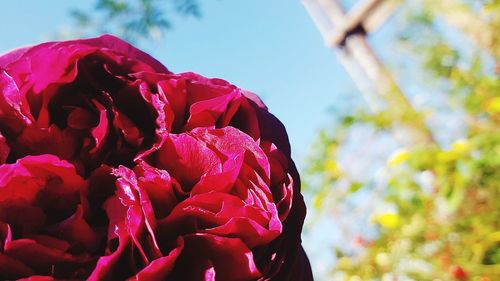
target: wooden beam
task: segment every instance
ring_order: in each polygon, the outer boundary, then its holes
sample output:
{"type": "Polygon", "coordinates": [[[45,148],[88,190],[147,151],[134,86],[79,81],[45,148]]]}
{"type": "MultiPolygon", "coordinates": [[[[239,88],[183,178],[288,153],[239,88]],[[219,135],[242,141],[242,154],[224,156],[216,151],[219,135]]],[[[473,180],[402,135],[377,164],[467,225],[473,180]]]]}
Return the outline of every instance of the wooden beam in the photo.
{"type": "MultiPolygon", "coordinates": [[[[316,4],[321,8],[322,14],[311,14],[312,17],[321,17],[329,19],[329,25],[333,27],[333,32],[323,31],[324,39],[329,47],[336,47],[340,60],[360,90],[372,111],[377,112],[389,111],[398,113],[394,117],[401,126],[407,128],[406,132],[410,134],[409,138],[413,144],[418,143],[422,144],[434,142],[432,135],[426,126],[422,117],[418,114],[385,67],[366,40],[366,35],[363,29],[356,32],[358,27],[385,1],[377,0],[363,0],[348,13],[344,12],[343,8],[337,0],[317,0],[316,4]]],[[[382,25],[379,17],[377,25],[382,25]]],[[[314,20],[317,23],[325,20],[314,20]]],[[[306,1],[313,2],[313,0],[306,1]]]]}

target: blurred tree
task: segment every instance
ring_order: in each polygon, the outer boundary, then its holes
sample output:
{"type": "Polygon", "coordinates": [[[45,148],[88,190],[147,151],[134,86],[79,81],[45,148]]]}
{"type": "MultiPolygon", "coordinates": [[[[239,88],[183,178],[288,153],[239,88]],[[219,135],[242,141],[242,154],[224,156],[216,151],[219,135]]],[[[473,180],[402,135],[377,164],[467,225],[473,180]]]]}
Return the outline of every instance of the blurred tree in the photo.
{"type": "MultiPolygon", "coordinates": [[[[409,64],[413,76],[417,71],[424,81],[418,81],[418,77],[399,77],[407,83],[417,83],[420,92],[437,100],[441,91],[447,103],[458,115],[446,115],[445,119],[433,120],[442,108],[434,109],[431,103],[419,108],[429,124],[447,122],[431,131],[439,143],[407,147],[392,145],[393,153],[386,160],[383,169],[361,167],[361,173],[354,174],[355,166],[373,154],[369,150],[379,150],[384,147],[369,145],[377,142],[370,139],[361,140],[363,152],[346,160],[346,150],[352,153],[352,142],[358,129],[372,130],[371,137],[376,138],[387,137],[393,117],[385,112],[373,114],[363,110],[341,118],[334,127],[323,131],[313,147],[305,180],[306,190],[313,198],[315,215],[336,216],[332,218],[344,232],[343,241],[353,241],[336,246],[333,250],[338,259],[327,280],[380,280],[500,280],[500,149],[500,68],[498,64],[500,49],[500,0],[449,0],[443,1],[407,1],[401,5],[406,21],[401,26],[398,41],[408,55],[401,64],[409,64]],[[464,122],[463,137],[451,139],[453,124],[464,122]],[[340,216],[350,216],[354,219],[341,220],[340,216]],[[464,38],[468,38],[474,44],[468,44],[464,38]]],[[[372,161],[371,165],[380,165],[380,161],[372,161]]]]}
{"type": "Polygon", "coordinates": [[[131,42],[135,42],[142,39],[149,40],[156,40],[161,38],[166,30],[172,26],[172,18],[177,15],[197,17],[201,16],[198,0],[169,0],[165,1],[153,0],[97,0],[93,11],[87,11],[78,8],[71,11],[71,15],[75,22],[74,28],[61,31],[54,36],[61,38],[94,36],[103,33],[111,33],[131,42]]]}

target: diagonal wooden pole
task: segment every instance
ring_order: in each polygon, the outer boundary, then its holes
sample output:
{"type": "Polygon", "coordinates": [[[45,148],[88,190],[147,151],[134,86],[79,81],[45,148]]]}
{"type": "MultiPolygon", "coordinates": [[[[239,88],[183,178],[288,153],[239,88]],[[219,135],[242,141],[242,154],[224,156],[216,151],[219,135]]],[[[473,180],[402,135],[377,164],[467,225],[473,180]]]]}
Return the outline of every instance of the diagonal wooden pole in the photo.
{"type": "Polygon", "coordinates": [[[407,137],[401,140],[405,143],[418,144],[428,144],[434,142],[431,132],[427,128],[423,119],[413,107],[366,40],[367,31],[373,31],[385,21],[397,5],[393,1],[379,0],[362,0],[346,14],[337,0],[303,0],[303,3],[321,32],[328,47],[335,49],[342,63],[360,90],[373,112],[390,112],[396,121],[396,126],[403,129],[407,137]]]}

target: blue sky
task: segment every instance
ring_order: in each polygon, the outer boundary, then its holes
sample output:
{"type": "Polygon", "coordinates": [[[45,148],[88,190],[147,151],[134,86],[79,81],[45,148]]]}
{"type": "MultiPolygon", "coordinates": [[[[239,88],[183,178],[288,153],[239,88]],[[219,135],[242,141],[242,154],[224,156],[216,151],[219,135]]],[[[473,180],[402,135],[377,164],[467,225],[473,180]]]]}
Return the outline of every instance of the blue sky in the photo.
{"type": "MultiPolygon", "coordinates": [[[[333,52],[325,47],[322,39],[305,10],[299,1],[281,0],[221,0],[217,1],[200,1],[202,14],[201,19],[185,18],[174,18],[173,29],[169,30],[164,40],[142,45],[143,49],[158,59],[174,72],[193,71],[209,77],[217,77],[225,79],[241,87],[256,93],[263,99],[270,109],[285,125],[289,134],[294,158],[300,167],[304,165],[304,157],[319,128],[327,126],[333,115],[328,112],[350,109],[360,101],[357,91],[350,79],[337,61],[333,52]]],[[[44,1],[31,1],[22,2],[8,1],[2,3],[2,17],[0,17],[0,53],[18,47],[46,41],[49,35],[65,26],[71,26],[69,10],[76,7],[91,10],[94,1],[52,0],[50,6],[44,1]]]]}

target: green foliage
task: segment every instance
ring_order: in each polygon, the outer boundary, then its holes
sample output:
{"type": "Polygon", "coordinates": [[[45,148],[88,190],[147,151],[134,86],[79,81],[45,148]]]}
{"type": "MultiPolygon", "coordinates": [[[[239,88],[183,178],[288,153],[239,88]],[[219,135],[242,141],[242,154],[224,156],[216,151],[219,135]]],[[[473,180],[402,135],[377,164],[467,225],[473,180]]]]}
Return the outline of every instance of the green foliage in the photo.
{"type": "MultiPolygon", "coordinates": [[[[129,41],[134,42],[143,39],[148,40],[161,38],[166,30],[172,26],[172,18],[176,15],[199,17],[201,16],[198,0],[169,0],[165,1],[155,0],[96,0],[95,8],[92,12],[79,9],[74,9],[70,13],[75,22],[75,27],[69,34],[70,37],[94,36],[100,33],[111,33],[119,36],[129,41]]],[[[59,37],[65,37],[65,34],[58,34],[59,37]]]]}
{"type": "MultiPolygon", "coordinates": [[[[345,249],[344,245],[339,245],[335,251],[338,261],[331,273],[344,280],[500,280],[500,80],[497,61],[483,49],[457,44],[445,36],[448,27],[443,27],[433,12],[420,2],[417,8],[407,5],[407,22],[399,37],[411,57],[419,62],[426,80],[434,89],[446,92],[448,101],[460,110],[462,117],[467,123],[467,133],[465,138],[455,140],[449,145],[429,144],[396,149],[382,170],[386,176],[385,187],[380,192],[383,199],[377,204],[383,207],[382,212],[372,208],[371,227],[376,229],[376,235],[371,237],[359,232],[362,250],[354,253],[345,249]]],[[[346,136],[351,128],[360,123],[386,132],[395,118],[390,112],[372,114],[359,110],[355,114],[343,117],[337,127],[321,134],[309,161],[310,167],[305,177],[307,191],[326,201],[336,203],[332,205],[319,204],[314,206],[322,213],[332,212],[351,202],[354,194],[369,191],[375,179],[371,178],[362,182],[348,177],[350,167],[343,167],[338,160],[339,154],[346,145],[346,136]],[[346,193],[334,192],[340,181],[350,183],[346,193]],[[335,173],[330,173],[331,167],[335,167],[335,173]],[[334,200],[324,196],[337,196],[334,200]]],[[[500,14],[500,1],[468,1],[493,15],[487,25],[495,30],[500,14]]],[[[500,40],[495,39],[497,43],[488,47],[494,54],[500,49],[500,40]]],[[[434,136],[449,133],[445,130],[433,132],[434,136]]]]}

